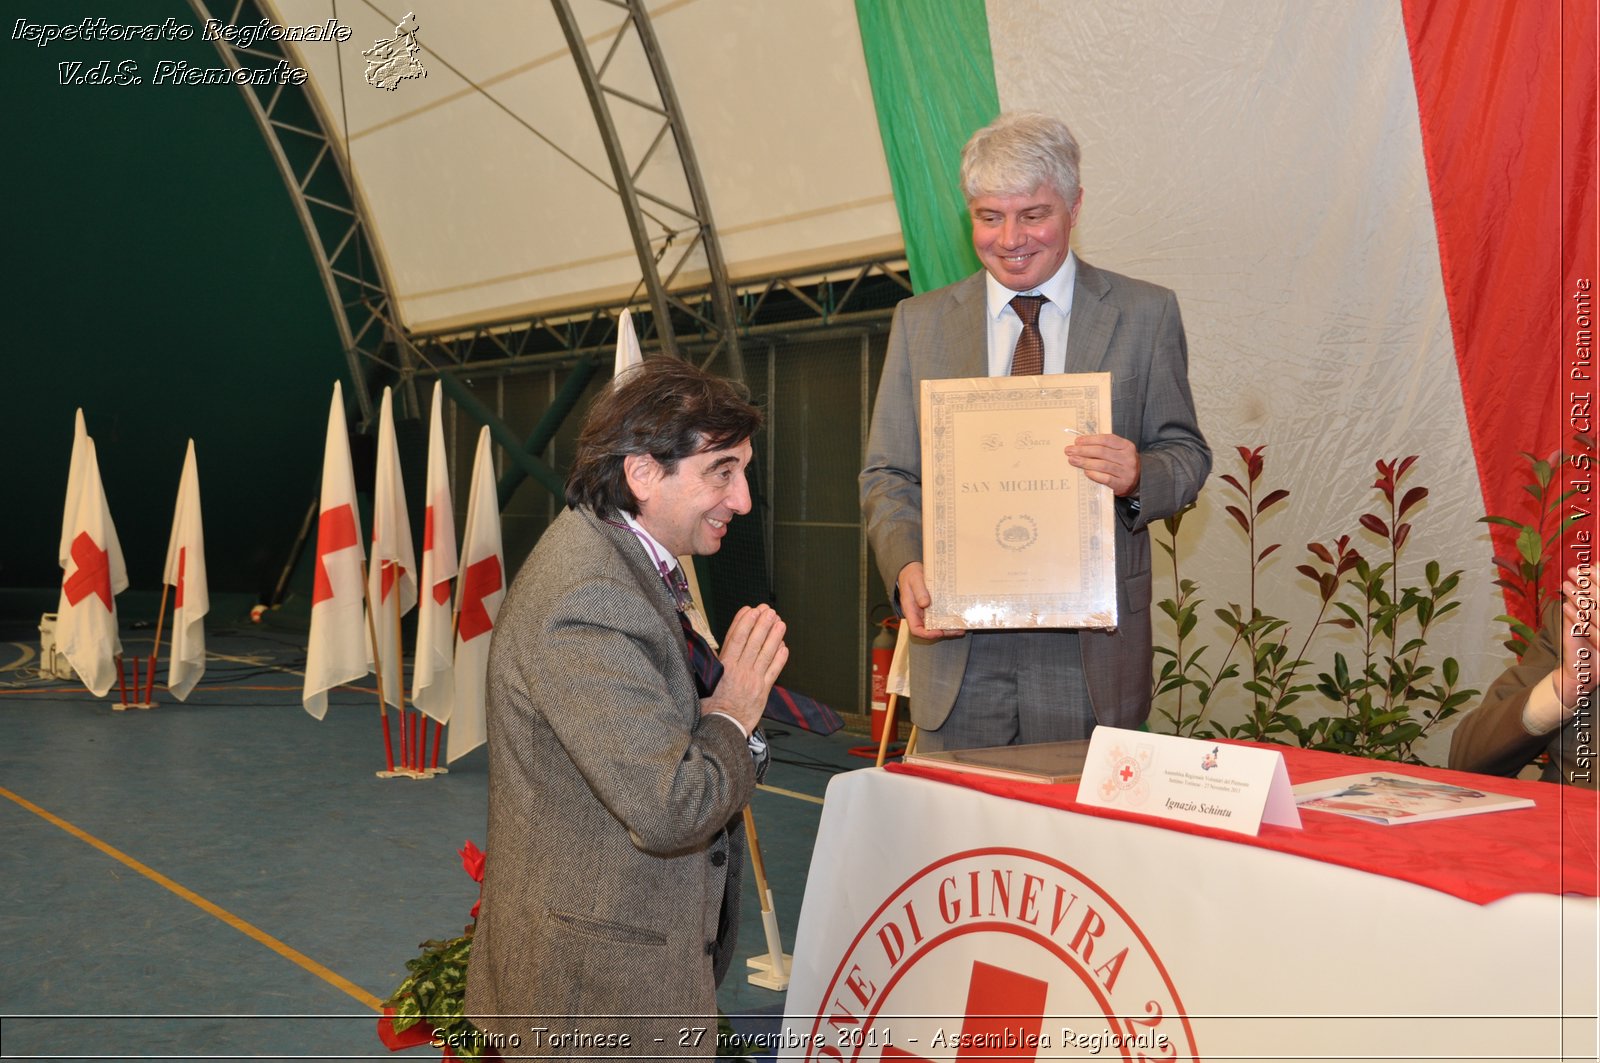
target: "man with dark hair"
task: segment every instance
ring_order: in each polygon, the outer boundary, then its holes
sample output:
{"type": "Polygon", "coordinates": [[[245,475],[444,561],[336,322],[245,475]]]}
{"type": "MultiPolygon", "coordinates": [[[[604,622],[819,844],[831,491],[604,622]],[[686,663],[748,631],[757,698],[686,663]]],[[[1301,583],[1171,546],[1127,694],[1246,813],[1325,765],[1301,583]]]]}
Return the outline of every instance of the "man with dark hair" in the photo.
{"type": "Polygon", "coordinates": [[[488,683],[489,823],[483,901],[468,970],[467,1012],[503,1057],[712,1055],[715,1051],[716,985],[728,968],[736,931],[744,839],[740,817],[757,781],[751,737],[787,655],[782,621],[768,606],[740,609],[726,633],[712,693],[691,664],[688,614],[676,556],[715,554],[732,518],[751,509],[746,473],[761,416],[735,386],[676,359],[659,357],[632,369],[596,400],[585,420],[566,490],[569,506],[546,531],[516,578],[501,611],[490,654],[488,683]]]}
{"type": "Polygon", "coordinates": [[[1005,114],[972,136],[962,153],[961,180],[982,271],[952,285],[901,302],[896,311],[860,482],[867,531],[885,581],[915,640],[910,651],[911,714],[923,749],[947,749],[1086,738],[1096,723],[1135,728],[1148,716],[1151,697],[1150,545],[1147,527],[1193,502],[1211,467],[1211,454],[1198,427],[1187,377],[1186,339],[1174,292],[1097,268],[1071,254],[1069,241],[1082,204],[1078,145],[1063,122],[1039,113],[1005,114]],[[1109,372],[1112,377],[1112,432],[1075,437],[1064,449],[1063,474],[1073,467],[1114,494],[1118,617],[1116,630],[974,632],[928,629],[923,622],[929,598],[923,564],[921,437],[917,420],[922,380],[1064,372],[1109,372]]]}

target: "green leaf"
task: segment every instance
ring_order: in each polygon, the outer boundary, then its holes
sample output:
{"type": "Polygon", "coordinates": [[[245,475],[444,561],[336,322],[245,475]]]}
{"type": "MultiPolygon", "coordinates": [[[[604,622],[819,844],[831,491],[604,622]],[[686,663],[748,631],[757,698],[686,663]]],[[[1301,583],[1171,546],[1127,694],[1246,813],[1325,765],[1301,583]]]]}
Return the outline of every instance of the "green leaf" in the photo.
{"type": "Polygon", "coordinates": [[[1529,563],[1536,563],[1542,560],[1543,550],[1543,544],[1537,530],[1531,527],[1524,527],[1517,537],[1517,548],[1523,559],[1529,563]]]}

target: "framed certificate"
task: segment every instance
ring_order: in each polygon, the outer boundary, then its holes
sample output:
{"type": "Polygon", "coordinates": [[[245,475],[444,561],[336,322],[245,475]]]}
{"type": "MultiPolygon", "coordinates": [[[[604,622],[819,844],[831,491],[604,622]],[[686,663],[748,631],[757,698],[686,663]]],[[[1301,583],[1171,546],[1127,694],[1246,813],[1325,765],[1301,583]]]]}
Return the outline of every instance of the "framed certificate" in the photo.
{"type": "Polygon", "coordinates": [[[1117,621],[1114,542],[1114,499],[1110,487],[1096,484],[1067,462],[1062,450],[1077,435],[1111,431],[1111,378],[1108,372],[923,381],[921,399],[924,564],[931,600],[926,626],[947,629],[1115,628],[1117,621]]]}

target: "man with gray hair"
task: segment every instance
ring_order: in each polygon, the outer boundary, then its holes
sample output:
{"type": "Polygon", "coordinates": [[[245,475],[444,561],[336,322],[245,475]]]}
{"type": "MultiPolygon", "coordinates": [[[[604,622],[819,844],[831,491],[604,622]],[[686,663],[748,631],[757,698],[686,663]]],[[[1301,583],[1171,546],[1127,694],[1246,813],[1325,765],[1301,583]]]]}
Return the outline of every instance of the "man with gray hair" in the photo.
{"type": "Polygon", "coordinates": [[[982,271],[947,287],[907,299],[897,307],[860,480],[865,520],[882,575],[914,638],[910,653],[911,712],[924,751],[1087,738],[1096,723],[1137,728],[1149,714],[1152,683],[1150,525],[1192,503],[1210,470],[1211,455],[1197,422],[1187,377],[1187,346],[1176,297],[1167,289],[1093,267],[1070,251],[1069,241],[1082,204],[1078,145],[1063,122],[1040,113],[1005,114],[974,134],[962,152],[961,179],[982,271]],[[1110,488],[1116,499],[1117,629],[968,632],[926,628],[923,613],[930,603],[923,563],[921,439],[918,422],[920,384],[927,379],[1107,371],[1112,377],[1112,432],[1078,436],[1064,447],[1063,464],[1110,488]]]}

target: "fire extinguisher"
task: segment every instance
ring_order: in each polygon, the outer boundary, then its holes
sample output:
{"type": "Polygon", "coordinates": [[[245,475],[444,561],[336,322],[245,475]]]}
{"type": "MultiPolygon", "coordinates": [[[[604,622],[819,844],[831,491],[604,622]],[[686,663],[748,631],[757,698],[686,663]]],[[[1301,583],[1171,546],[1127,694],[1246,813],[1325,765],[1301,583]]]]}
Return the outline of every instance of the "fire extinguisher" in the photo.
{"type": "Polygon", "coordinates": [[[881,741],[887,715],[889,693],[887,689],[889,674],[897,639],[897,632],[900,622],[898,617],[892,615],[879,622],[880,630],[873,640],[870,653],[871,667],[871,735],[874,742],[881,741]]]}

